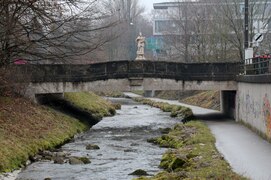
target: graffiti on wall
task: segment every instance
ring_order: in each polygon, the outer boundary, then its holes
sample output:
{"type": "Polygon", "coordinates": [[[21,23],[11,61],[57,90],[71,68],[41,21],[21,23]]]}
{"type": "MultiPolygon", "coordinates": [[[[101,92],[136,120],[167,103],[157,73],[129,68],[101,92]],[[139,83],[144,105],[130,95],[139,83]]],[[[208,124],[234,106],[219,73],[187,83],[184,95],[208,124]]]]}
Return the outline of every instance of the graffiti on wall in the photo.
{"type": "Polygon", "coordinates": [[[267,136],[270,137],[271,135],[271,109],[270,102],[268,98],[268,95],[266,94],[263,100],[263,111],[264,119],[266,127],[267,136]]]}
{"type": "Polygon", "coordinates": [[[240,99],[239,102],[240,103],[244,105],[242,109],[242,110],[246,116],[246,120],[250,119],[254,119],[255,120],[260,118],[261,116],[261,106],[259,102],[254,100],[255,99],[248,94],[245,94],[245,98],[240,99]]]}

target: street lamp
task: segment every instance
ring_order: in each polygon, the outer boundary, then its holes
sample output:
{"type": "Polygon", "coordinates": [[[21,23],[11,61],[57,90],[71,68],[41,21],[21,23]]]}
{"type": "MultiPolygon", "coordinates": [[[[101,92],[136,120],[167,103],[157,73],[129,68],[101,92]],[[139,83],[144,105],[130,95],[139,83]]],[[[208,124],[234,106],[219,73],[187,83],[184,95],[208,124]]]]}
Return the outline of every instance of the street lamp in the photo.
{"type": "Polygon", "coordinates": [[[131,16],[131,0],[127,0],[127,13],[128,17],[129,29],[129,47],[128,45],[129,56],[130,60],[133,60],[135,57],[134,51],[135,43],[133,37],[134,39],[134,34],[133,32],[135,31],[135,27],[131,16]]]}

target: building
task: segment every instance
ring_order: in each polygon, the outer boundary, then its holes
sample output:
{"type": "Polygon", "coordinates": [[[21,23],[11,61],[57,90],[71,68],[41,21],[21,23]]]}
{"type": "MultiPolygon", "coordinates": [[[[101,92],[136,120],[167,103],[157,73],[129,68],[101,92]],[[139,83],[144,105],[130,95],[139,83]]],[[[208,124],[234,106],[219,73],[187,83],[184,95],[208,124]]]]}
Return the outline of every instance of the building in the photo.
{"type": "MultiPolygon", "coordinates": [[[[186,62],[201,61],[214,61],[219,60],[242,59],[243,53],[244,9],[245,11],[244,1],[238,0],[199,0],[197,1],[186,1],[170,2],[156,3],[153,5],[154,9],[153,26],[153,33],[155,37],[159,38],[163,37],[165,45],[163,50],[159,49],[155,51],[159,52],[166,52],[167,59],[169,58],[186,62]]],[[[250,20],[250,34],[251,46],[256,45],[253,41],[253,36],[257,33],[262,33],[265,37],[265,44],[261,46],[263,49],[270,48],[270,34],[271,27],[268,23],[271,17],[271,0],[256,0],[251,3],[250,11],[252,8],[250,20]]],[[[159,55],[162,59],[165,54],[165,53],[159,55]]]]}

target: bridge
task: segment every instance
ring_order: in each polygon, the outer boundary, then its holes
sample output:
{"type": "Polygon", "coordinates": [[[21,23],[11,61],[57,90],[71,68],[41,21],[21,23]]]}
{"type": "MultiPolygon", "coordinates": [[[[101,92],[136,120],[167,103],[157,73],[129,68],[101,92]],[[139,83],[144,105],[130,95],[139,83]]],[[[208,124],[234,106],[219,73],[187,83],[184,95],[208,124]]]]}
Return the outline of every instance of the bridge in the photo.
{"type": "Polygon", "coordinates": [[[53,93],[61,95],[65,92],[88,91],[120,91],[143,90],[147,91],[158,90],[217,90],[221,91],[221,110],[226,114],[251,126],[271,139],[271,121],[270,117],[271,111],[270,105],[271,99],[271,63],[266,64],[266,60],[253,61],[244,63],[242,68],[240,68],[241,63],[184,63],[170,62],[148,61],[123,61],[107,62],[83,65],[66,64],[46,65],[22,65],[14,66],[16,74],[15,77],[19,82],[25,82],[26,90],[25,95],[35,100],[36,96],[53,93]]]}
{"type": "Polygon", "coordinates": [[[234,100],[234,93],[232,96],[232,92],[237,90],[236,76],[239,72],[239,63],[185,63],[171,62],[149,61],[115,61],[113,62],[107,62],[92,64],[87,64],[77,65],[73,64],[39,65],[32,65],[32,64],[16,66],[16,72],[20,72],[16,78],[20,82],[25,81],[27,86],[25,95],[35,100],[37,96],[44,94],[57,94],[61,95],[65,92],[90,91],[98,91],[105,92],[114,90],[115,91],[122,91],[143,90],[150,93],[154,90],[176,90],[180,91],[191,90],[218,90],[222,92],[222,106],[227,108],[229,103],[225,103],[225,102],[234,100]],[[227,101],[223,101],[223,99],[227,99],[227,101]]]}
{"type": "Polygon", "coordinates": [[[36,94],[51,93],[73,92],[80,91],[104,91],[113,90],[120,91],[143,90],[236,90],[237,86],[235,80],[238,73],[238,63],[186,63],[168,62],[146,61],[116,61],[112,62],[106,62],[102,63],[77,65],[71,64],[41,65],[23,65],[15,67],[25,76],[16,77],[21,81],[26,79],[29,83],[29,91],[36,94]]]}

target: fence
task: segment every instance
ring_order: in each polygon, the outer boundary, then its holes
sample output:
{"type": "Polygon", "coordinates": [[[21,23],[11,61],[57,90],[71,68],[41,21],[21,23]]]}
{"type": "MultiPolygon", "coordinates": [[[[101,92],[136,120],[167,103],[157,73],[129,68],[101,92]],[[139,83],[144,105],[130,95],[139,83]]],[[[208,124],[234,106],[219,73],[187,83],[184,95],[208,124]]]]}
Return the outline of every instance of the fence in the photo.
{"type": "Polygon", "coordinates": [[[113,62],[109,62],[93,64],[81,65],[57,64],[59,65],[20,65],[16,66],[17,70],[19,76],[18,79],[24,78],[23,74],[26,74],[30,76],[31,82],[81,82],[101,80],[127,78],[135,77],[148,78],[162,78],[180,80],[193,80],[202,81],[206,80],[211,81],[223,81],[234,80],[239,71],[239,63],[180,63],[166,62],[144,61],[117,61],[113,62]]]}
{"type": "Polygon", "coordinates": [[[259,56],[261,57],[256,57],[244,60],[241,66],[240,71],[241,69],[241,74],[248,75],[256,75],[267,74],[271,74],[271,56],[259,56]]]}

